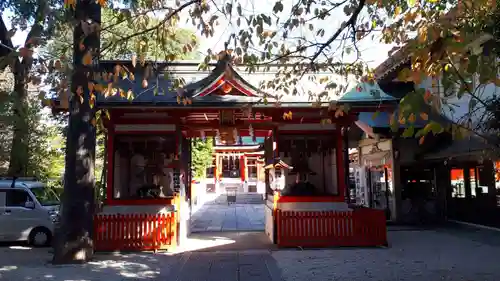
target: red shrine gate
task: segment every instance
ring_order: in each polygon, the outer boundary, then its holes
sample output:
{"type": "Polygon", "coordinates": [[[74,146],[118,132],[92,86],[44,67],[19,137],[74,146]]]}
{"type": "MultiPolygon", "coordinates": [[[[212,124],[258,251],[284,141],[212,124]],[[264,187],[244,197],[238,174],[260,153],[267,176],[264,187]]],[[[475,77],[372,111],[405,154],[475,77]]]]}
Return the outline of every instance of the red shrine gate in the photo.
{"type": "MultiPolygon", "coordinates": [[[[276,107],[271,99],[268,104],[262,103],[262,93],[246,81],[233,69],[228,56],[224,56],[208,76],[185,87],[181,98],[169,90],[169,80],[162,81],[157,87],[164,95],[157,95],[154,90],[135,90],[142,93],[131,102],[117,95],[106,98],[99,96],[96,105],[108,110],[110,119],[105,123],[108,131],[106,195],[102,212],[95,215],[95,250],[149,250],[166,249],[182,244],[188,232],[189,204],[191,183],[190,166],[190,137],[216,137],[220,143],[231,145],[241,136],[265,137],[264,150],[266,193],[266,233],[273,242],[281,246],[374,246],[387,244],[384,211],[361,208],[354,208],[346,203],[346,194],[348,174],[347,143],[347,130],[356,119],[356,112],[387,108],[378,101],[353,104],[349,114],[336,115],[328,110],[329,102],[315,108],[310,102],[293,97],[281,101],[281,107],[276,107]],[[288,112],[293,112],[293,119],[282,118],[288,112]],[[178,100],[190,99],[185,105],[179,104],[178,100]],[[324,119],[332,120],[327,124],[322,124],[324,119]]],[[[115,65],[102,62],[100,67],[111,70],[115,65]]],[[[137,82],[141,79],[142,69],[135,69],[137,82]]]]}

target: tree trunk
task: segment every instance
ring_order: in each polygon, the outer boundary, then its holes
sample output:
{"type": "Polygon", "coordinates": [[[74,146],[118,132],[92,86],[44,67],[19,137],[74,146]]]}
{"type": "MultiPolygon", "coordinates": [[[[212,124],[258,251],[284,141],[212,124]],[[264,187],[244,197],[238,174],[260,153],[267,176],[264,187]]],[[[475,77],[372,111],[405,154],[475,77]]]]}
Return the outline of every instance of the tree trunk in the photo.
{"type": "Polygon", "coordinates": [[[28,122],[29,122],[27,114],[28,106],[28,91],[27,86],[28,72],[27,65],[17,60],[16,59],[13,70],[15,79],[14,86],[15,95],[13,109],[13,119],[14,117],[12,146],[11,146],[9,167],[7,175],[20,177],[27,176],[27,168],[29,160],[28,145],[28,139],[29,135],[28,128],[28,122]]]}
{"type": "Polygon", "coordinates": [[[59,264],[64,263],[78,263],[85,262],[91,259],[93,255],[93,244],[92,240],[93,228],[93,220],[95,201],[95,186],[94,169],[96,138],[95,127],[92,123],[95,113],[90,103],[90,95],[87,83],[93,78],[92,66],[84,65],[83,58],[86,51],[91,51],[94,62],[98,62],[100,42],[98,30],[92,31],[85,36],[82,23],[90,20],[100,25],[101,7],[93,0],[79,0],[75,10],[75,19],[77,23],[74,32],[74,72],[72,78],[69,121],[67,137],[66,158],[66,165],[64,179],[64,188],[61,223],[56,232],[56,237],[54,245],[54,252],[53,263],[59,264]],[[79,87],[83,88],[83,100],[76,94],[79,87]],[[85,50],[79,48],[82,37],[85,50]]]}
{"type": "MultiPolygon", "coordinates": [[[[28,84],[29,76],[33,63],[33,58],[29,56],[20,59],[16,57],[9,64],[14,75],[14,90],[13,119],[14,117],[12,146],[11,147],[8,174],[12,176],[26,176],[28,172],[27,168],[29,161],[28,145],[29,133],[27,113],[28,109],[28,84]]],[[[28,33],[24,47],[32,49],[33,45],[30,42],[32,38],[40,36],[43,26],[42,26],[46,11],[45,7],[46,3],[41,0],[37,9],[35,22],[28,33]]],[[[0,51],[2,56],[9,56],[14,49],[11,39],[7,37],[7,29],[2,17],[0,19],[0,29],[1,41],[4,45],[0,51]]]]}

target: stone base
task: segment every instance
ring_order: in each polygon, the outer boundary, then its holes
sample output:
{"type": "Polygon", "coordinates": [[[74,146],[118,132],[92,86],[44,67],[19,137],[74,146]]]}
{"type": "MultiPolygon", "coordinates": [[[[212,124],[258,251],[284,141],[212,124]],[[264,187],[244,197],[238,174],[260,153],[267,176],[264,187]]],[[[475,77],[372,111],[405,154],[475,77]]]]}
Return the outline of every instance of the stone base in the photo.
{"type": "Polygon", "coordinates": [[[284,211],[353,211],[348,206],[348,204],[344,202],[282,202],[284,203],[279,202],[277,205],[277,209],[284,211]]]}

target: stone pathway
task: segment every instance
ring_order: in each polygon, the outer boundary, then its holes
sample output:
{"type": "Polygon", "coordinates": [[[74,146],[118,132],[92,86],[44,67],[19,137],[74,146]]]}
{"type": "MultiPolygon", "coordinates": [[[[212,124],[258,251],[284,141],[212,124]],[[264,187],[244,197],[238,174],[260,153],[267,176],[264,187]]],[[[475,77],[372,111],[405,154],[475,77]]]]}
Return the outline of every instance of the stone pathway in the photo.
{"type": "Polygon", "coordinates": [[[207,231],[211,232],[230,231],[264,231],[264,204],[233,204],[229,205],[211,204],[205,204],[191,216],[191,232],[203,232],[207,231]]]}
{"type": "Polygon", "coordinates": [[[500,267],[497,262],[500,258],[500,233],[480,231],[469,231],[461,229],[439,229],[435,230],[402,230],[389,232],[390,248],[348,248],[313,250],[290,249],[284,250],[252,249],[255,243],[250,243],[245,251],[215,246],[229,243],[222,241],[239,240],[235,234],[218,233],[218,237],[207,234],[200,235],[200,247],[204,239],[213,244],[212,251],[201,248],[175,254],[158,253],[110,254],[98,254],[95,261],[82,265],[52,266],[46,262],[52,257],[48,249],[33,249],[17,246],[8,246],[0,247],[0,280],[5,281],[152,281],[275,281],[323,281],[327,280],[372,281],[432,281],[436,280],[461,281],[500,281],[500,267]]]}
{"type": "Polygon", "coordinates": [[[271,252],[266,250],[255,250],[253,251],[246,251],[206,252],[188,253],[183,256],[181,265],[173,276],[175,277],[168,280],[185,281],[278,281],[280,280],[281,274],[276,262],[272,257],[271,252]]]}

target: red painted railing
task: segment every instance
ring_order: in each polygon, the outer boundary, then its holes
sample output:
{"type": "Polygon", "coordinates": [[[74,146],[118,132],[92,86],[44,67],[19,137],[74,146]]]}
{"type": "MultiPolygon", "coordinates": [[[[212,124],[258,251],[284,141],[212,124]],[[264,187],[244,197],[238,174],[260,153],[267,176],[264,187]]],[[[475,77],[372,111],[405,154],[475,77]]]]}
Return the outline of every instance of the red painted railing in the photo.
{"type": "Polygon", "coordinates": [[[176,234],[177,226],[175,218],[175,213],[150,215],[142,214],[115,214],[111,215],[105,214],[97,214],[94,218],[94,251],[135,250],[156,250],[168,248],[176,244],[176,234]]]}
{"type": "Polygon", "coordinates": [[[277,230],[277,242],[278,246],[287,247],[324,247],[347,246],[380,246],[387,245],[387,237],[386,220],[384,212],[380,210],[368,209],[356,209],[352,211],[288,211],[276,210],[277,230]]]}

